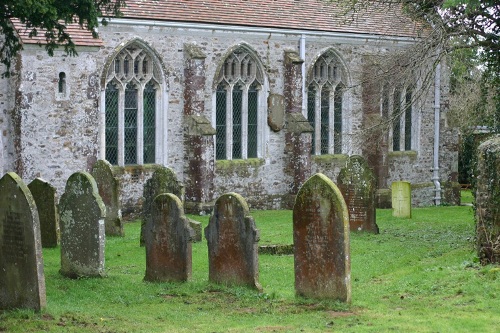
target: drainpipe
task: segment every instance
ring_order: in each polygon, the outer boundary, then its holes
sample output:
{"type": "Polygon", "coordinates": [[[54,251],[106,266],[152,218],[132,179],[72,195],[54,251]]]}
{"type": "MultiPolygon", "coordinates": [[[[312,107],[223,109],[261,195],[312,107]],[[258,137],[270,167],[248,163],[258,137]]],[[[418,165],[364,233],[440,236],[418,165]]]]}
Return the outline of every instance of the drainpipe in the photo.
{"type": "Polygon", "coordinates": [[[301,64],[302,78],[302,109],[303,113],[304,113],[306,109],[305,88],[306,81],[305,62],[305,52],[306,54],[305,47],[305,41],[306,37],[303,33],[300,38],[300,57],[303,61],[302,66],[301,64]]]}
{"type": "Polygon", "coordinates": [[[434,145],[433,168],[433,173],[432,180],[435,186],[435,195],[434,200],[436,206],[440,205],[441,201],[441,185],[439,181],[439,151],[440,129],[440,101],[441,97],[440,92],[441,81],[440,83],[441,69],[441,65],[439,62],[436,66],[435,77],[435,86],[434,117],[435,122],[434,131],[434,145]]]}

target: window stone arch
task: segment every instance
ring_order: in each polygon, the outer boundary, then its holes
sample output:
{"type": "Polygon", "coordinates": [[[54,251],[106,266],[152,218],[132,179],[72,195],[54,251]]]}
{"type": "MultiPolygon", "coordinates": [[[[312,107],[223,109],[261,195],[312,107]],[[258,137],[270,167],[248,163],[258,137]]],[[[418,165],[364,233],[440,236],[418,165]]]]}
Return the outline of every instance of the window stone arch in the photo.
{"type": "Polygon", "coordinates": [[[264,154],[264,142],[266,114],[265,77],[261,64],[254,51],[244,45],[240,45],[229,53],[219,67],[214,79],[215,93],[215,119],[216,137],[215,154],[217,160],[226,160],[256,158],[261,158],[264,154]]]}
{"type": "Polygon", "coordinates": [[[345,141],[344,135],[346,124],[346,101],[345,94],[348,83],[347,71],[340,58],[335,51],[330,49],[318,56],[310,68],[307,77],[306,84],[307,118],[314,130],[313,134],[311,152],[314,155],[331,154],[339,154],[344,153],[345,141]]]}
{"type": "Polygon", "coordinates": [[[134,40],[119,49],[107,64],[103,80],[101,123],[102,128],[100,157],[105,159],[114,165],[137,165],[157,163],[163,164],[166,147],[165,128],[166,115],[162,113],[163,106],[166,102],[166,92],[161,65],[154,51],[144,43],[138,40],[134,40]]]}

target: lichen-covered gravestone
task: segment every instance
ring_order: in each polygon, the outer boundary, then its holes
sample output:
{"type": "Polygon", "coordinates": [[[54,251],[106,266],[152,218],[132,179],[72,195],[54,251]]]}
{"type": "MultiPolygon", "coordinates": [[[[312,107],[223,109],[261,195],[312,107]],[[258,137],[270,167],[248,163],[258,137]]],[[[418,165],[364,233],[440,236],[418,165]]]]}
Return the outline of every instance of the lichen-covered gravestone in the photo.
{"type": "Polygon", "coordinates": [[[239,194],[233,193],[227,193],[218,198],[215,204],[213,213],[205,230],[205,236],[207,240],[209,261],[209,280],[212,282],[231,285],[245,285],[260,290],[261,286],[258,281],[258,250],[259,232],[256,228],[254,219],[249,214],[248,206],[244,199],[239,194]]]}
{"type": "Polygon", "coordinates": [[[42,248],[52,248],[57,247],[59,240],[59,215],[57,210],[56,189],[52,185],[40,178],[35,178],[28,186],[37,206],[40,224],[42,248]]]}
{"type": "Polygon", "coordinates": [[[171,193],[178,197],[182,201],[184,197],[184,189],[182,185],[178,180],[176,175],[172,169],[165,167],[160,167],[155,170],[150,179],[148,179],[144,185],[143,194],[144,199],[143,203],[142,220],[141,226],[140,245],[144,247],[144,230],[146,222],[150,218],[154,199],[159,195],[165,193],[171,193]]]}
{"type": "Polygon", "coordinates": [[[500,136],[497,136],[482,143],[478,148],[478,157],[476,191],[476,244],[478,256],[482,264],[500,263],[500,164],[500,136]]]}
{"type": "Polygon", "coordinates": [[[181,201],[174,194],[168,193],[157,196],[153,202],[151,218],[146,223],[145,230],[146,268],[145,281],[152,281],[168,282],[175,281],[186,281],[191,277],[192,265],[192,246],[191,242],[193,234],[193,230],[189,226],[188,219],[185,217],[181,201]]]}
{"type": "Polygon", "coordinates": [[[0,310],[18,308],[30,309],[39,311],[46,306],[46,295],[39,221],[36,204],[28,188],[16,173],[7,173],[0,180],[0,310]]]}
{"type": "Polygon", "coordinates": [[[349,211],[350,231],[366,231],[376,233],[380,233],[376,221],[376,209],[375,200],[376,180],[373,172],[369,167],[365,159],[357,154],[349,157],[345,167],[341,169],[337,179],[337,184],[343,196],[349,211]]]}
{"type": "Polygon", "coordinates": [[[86,172],[76,172],[70,176],[66,184],[65,192],[61,197],[59,205],[60,217],[61,241],[61,268],[60,273],[65,276],[72,278],[85,277],[98,277],[104,275],[105,257],[104,258],[105,240],[104,220],[106,210],[103,202],[99,195],[96,183],[92,176],[86,172]]]}
{"type": "Polygon", "coordinates": [[[411,183],[404,181],[397,181],[392,183],[391,187],[392,195],[392,215],[395,217],[407,218],[411,218],[411,183]]]}
{"type": "Polygon", "coordinates": [[[325,175],[318,173],[307,180],[298,192],[293,211],[294,262],[295,272],[295,288],[298,295],[312,298],[331,299],[350,303],[351,295],[349,233],[349,218],[346,204],[337,186],[325,175]]]}
{"type": "Polygon", "coordinates": [[[124,231],[121,213],[120,192],[119,180],[113,175],[111,164],[104,160],[99,160],[93,165],[92,173],[97,185],[99,194],[101,197],[106,207],[105,230],[106,236],[124,236],[124,231]]]}

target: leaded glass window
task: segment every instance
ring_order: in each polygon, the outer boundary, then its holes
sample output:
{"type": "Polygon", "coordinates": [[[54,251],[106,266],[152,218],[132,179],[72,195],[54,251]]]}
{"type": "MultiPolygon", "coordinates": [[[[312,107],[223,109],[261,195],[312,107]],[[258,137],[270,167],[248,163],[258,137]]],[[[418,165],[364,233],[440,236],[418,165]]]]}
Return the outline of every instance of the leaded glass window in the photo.
{"type": "Polygon", "coordinates": [[[343,113],[344,75],[339,62],[338,58],[333,51],[328,51],[317,59],[309,73],[307,83],[307,118],[314,130],[312,140],[311,154],[338,154],[342,153],[343,113]]]}
{"type": "Polygon", "coordinates": [[[391,93],[386,85],[382,90],[381,108],[382,112],[382,115],[386,120],[389,116],[392,123],[392,151],[406,151],[412,149],[413,104],[413,88],[411,87],[404,89],[397,87],[391,93]],[[392,104],[388,103],[391,99],[392,104]]]}
{"type": "Polygon", "coordinates": [[[412,130],[412,98],[413,92],[411,88],[406,89],[405,100],[405,116],[404,139],[404,144],[405,150],[411,150],[412,148],[412,144],[411,140],[412,134],[411,128],[412,130]]]}
{"type": "Polygon", "coordinates": [[[159,105],[161,76],[159,67],[148,52],[136,43],[132,43],[117,54],[107,71],[105,95],[105,146],[105,157],[112,165],[127,165],[134,164],[155,163],[156,159],[157,114],[159,105]]]}
{"type": "Polygon", "coordinates": [[[259,112],[260,89],[263,83],[263,74],[254,57],[245,47],[240,47],[228,56],[220,69],[216,79],[217,85],[215,96],[216,108],[215,112],[216,132],[216,159],[240,159],[255,158],[259,156],[259,123],[261,119],[259,112]]]}
{"type": "Polygon", "coordinates": [[[399,89],[395,89],[393,97],[393,114],[392,116],[393,126],[392,130],[393,134],[393,151],[400,151],[401,143],[400,145],[401,135],[401,93],[399,89]]]}

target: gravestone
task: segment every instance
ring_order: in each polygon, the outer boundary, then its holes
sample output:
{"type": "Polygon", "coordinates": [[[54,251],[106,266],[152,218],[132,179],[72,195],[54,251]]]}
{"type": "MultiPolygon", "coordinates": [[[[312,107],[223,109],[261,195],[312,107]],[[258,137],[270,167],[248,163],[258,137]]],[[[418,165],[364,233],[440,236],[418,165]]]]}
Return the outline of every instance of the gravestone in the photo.
{"type": "Polygon", "coordinates": [[[0,310],[19,308],[30,309],[39,311],[46,306],[46,294],[39,220],[36,204],[29,190],[17,174],[13,173],[7,173],[0,180],[0,310]]]}
{"type": "Polygon", "coordinates": [[[476,170],[477,174],[475,188],[475,197],[476,207],[475,211],[476,227],[476,250],[481,264],[500,264],[500,212],[499,208],[500,200],[500,136],[496,136],[485,141],[479,146],[477,155],[478,161],[476,170]]]}
{"type": "Polygon", "coordinates": [[[341,169],[337,179],[337,185],[343,196],[349,212],[350,231],[366,231],[376,233],[380,233],[376,221],[376,206],[375,202],[376,180],[373,172],[369,167],[365,159],[357,154],[348,158],[345,167],[341,169]]]}
{"type": "Polygon", "coordinates": [[[186,281],[191,277],[192,265],[192,246],[191,242],[193,235],[193,231],[190,227],[187,218],[185,217],[181,201],[174,194],[168,193],[158,195],[153,202],[151,218],[146,222],[145,231],[146,263],[146,268],[145,281],[152,281],[168,282],[177,281],[186,281]]]}
{"type": "Polygon", "coordinates": [[[93,165],[92,173],[97,185],[99,194],[101,197],[106,207],[105,230],[106,236],[124,236],[123,222],[122,222],[120,198],[120,187],[118,179],[114,177],[111,164],[107,161],[103,160],[99,160],[93,165]]]}
{"type": "Polygon", "coordinates": [[[144,247],[144,230],[146,221],[150,218],[154,199],[159,195],[165,193],[171,193],[178,197],[182,203],[184,196],[184,188],[178,180],[176,175],[172,169],[165,167],[160,167],[155,170],[150,179],[148,179],[144,185],[143,194],[144,199],[143,204],[142,221],[141,226],[140,245],[144,247]]]}
{"type": "Polygon", "coordinates": [[[249,214],[248,206],[244,199],[239,194],[233,193],[227,193],[218,198],[215,204],[212,216],[210,218],[208,226],[204,230],[208,245],[209,267],[209,280],[216,283],[232,285],[244,285],[261,290],[261,287],[258,281],[258,248],[257,244],[260,236],[259,232],[256,228],[254,219],[249,214]]]}
{"type": "Polygon", "coordinates": [[[392,215],[395,217],[407,218],[411,218],[411,183],[404,181],[397,181],[392,183],[391,187],[392,195],[392,215]]]}
{"type": "Polygon", "coordinates": [[[28,186],[37,206],[40,224],[42,248],[52,248],[57,247],[59,240],[59,215],[57,210],[56,189],[52,185],[40,178],[35,178],[28,186]]]}
{"type": "Polygon", "coordinates": [[[105,243],[105,234],[104,221],[106,210],[103,202],[99,195],[96,183],[92,176],[86,172],[76,172],[70,176],[66,184],[65,191],[61,197],[59,205],[60,217],[61,241],[61,268],[60,273],[65,276],[72,278],[85,277],[97,277],[104,276],[104,267],[105,259],[104,255],[105,243]]]}
{"type": "Polygon", "coordinates": [[[340,191],[334,183],[323,174],[317,173],[307,180],[298,192],[293,210],[294,261],[295,275],[295,290],[298,295],[306,297],[337,300],[344,302],[350,302],[351,296],[349,234],[349,220],[347,207],[340,191]]]}

